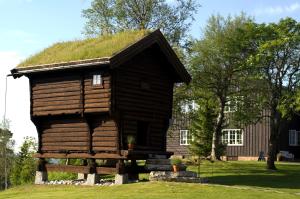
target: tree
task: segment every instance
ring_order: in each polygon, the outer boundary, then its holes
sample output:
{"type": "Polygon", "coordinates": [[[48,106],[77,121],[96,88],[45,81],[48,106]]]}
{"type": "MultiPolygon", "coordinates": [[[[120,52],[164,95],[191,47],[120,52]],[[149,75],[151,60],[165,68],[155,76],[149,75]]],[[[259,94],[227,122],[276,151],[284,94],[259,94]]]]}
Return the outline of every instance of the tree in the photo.
{"type": "Polygon", "coordinates": [[[269,150],[267,164],[268,169],[276,169],[274,162],[276,158],[281,130],[283,124],[293,112],[297,96],[296,93],[299,87],[300,75],[300,23],[290,18],[280,20],[278,23],[262,24],[252,24],[249,29],[255,40],[257,47],[257,53],[249,59],[249,63],[253,68],[253,76],[259,77],[262,81],[266,83],[262,95],[266,95],[266,100],[262,101],[265,105],[265,109],[270,110],[270,129],[269,150]]]}
{"type": "Polygon", "coordinates": [[[169,3],[165,0],[94,0],[91,4],[90,8],[83,10],[82,14],[87,21],[85,25],[84,32],[87,36],[94,36],[119,32],[124,30],[133,29],[135,30],[140,29],[161,29],[169,41],[174,45],[179,45],[179,42],[186,38],[192,21],[194,20],[193,16],[196,12],[199,6],[194,0],[176,0],[172,3],[169,3]]]}
{"type": "Polygon", "coordinates": [[[191,124],[190,129],[189,129],[193,137],[193,139],[189,148],[190,151],[195,155],[199,156],[199,157],[203,156],[206,157],[210,155],[211,151],[211,143],[212,137],[214,130],[214,124],[217,117],[215,110],[216,110],[214,102],[212,101],[208,98],[204,99],[197,100],[197,105],[198,103],[199,107],[194,113],[191,124]]]}
{"type": "Polygon", "coordinates": [[[23,144],[21,146],[20,151],[17,156],[14,162],[11,177],[11,181],[13,185],[18,185],[30,183],[34,181],[35,172],[36,168],[36,163],[34,157],[33,159],[33,155],[36,151],[37,147],[37,143],[34,137],[25,137],[24,140],[23,144]]]}
{"type": "Polygon", "coordinates": [[[226,126],[225,117],[225,108],[228,102],[238,99],[244,89],[242,87],[247,84],[243,83],[247,78],[247,72],[248,68],[246,64],[248,58],[253,52],[251,41],[244,32],[247,27],[247,24],[251,22],[251,19],[242,14],[240,16],[224,18],[220,16],[211,16],[204,31],[204,35],[203,39],[194,42],[193,48],[193,52],[191,60],[191,67],[193,80],[192,84],[193,96],[197,99],[205,98],[205,95],[209,95],[212,101],[216,103],[215,109],[214,111],[217,116],[213,123],[213,130],[211,146],[211,160],[220,159],[220,157],[216,153],[218,147],[222,147],[220,140],[222,129],[226,126]]]}
{"type": "Polygon", "coordinates": [[[8,187],[9,182],[8,181],[8,176],[10,175],[11,167],[14,156],[13,148],[14,146],[14,142],[12,139],[12,134],[9,129],[9,122],[5,120],[4,120],[0,126],[0,163],[1,161],[0,168],[0,189],[4,188],[7,189],[8,187]]]}

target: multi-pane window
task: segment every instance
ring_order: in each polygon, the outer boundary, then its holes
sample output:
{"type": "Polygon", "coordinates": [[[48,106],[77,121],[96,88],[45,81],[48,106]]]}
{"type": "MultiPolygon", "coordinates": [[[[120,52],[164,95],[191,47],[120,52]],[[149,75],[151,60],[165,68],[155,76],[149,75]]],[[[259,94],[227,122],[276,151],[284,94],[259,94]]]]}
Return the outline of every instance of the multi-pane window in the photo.
{"type": "Polygon", "coordinates": [[[243,97],[241,96],[236,96],[232,97],[228,98],[230,97],[225,98],[227,99],[225,105],[224,110],[225,114],[227,112],[233,112],[237,111],[238,106],[241,102],[242,104],[242,101],[243,97]]]}
{"type": "Polygon", "coordinates": [[[182,104],[181,108],[183,112],[184,113],[188,113],[192,111],[196,110],[200,107],[199,106],[193,99],[192,101],[186,102],[182,104]]]}
{"type": "Polygon", "coordinates": [[[293,130],[289,130],[289,145],[292,146],[299,146],[300,144],[300,137],[299,133],[300,135],[299,131],[293,130]]]}
{"type": "Polygon", "coordinates": [[[102,76],[100,74],[97,74],[93,75],[93,85],[97,86],[98,85],[102,85],[102,76]]]}
{"type": "Polygon", "coordinates": [[[222,138],[221,136],[222,143],[227,144],[229,146],[239,146],[243,145],[243,131],[240,129],[223,129],[222,132],[222,138]]]}
{"type": "Polygon", "coordinates": [[[190,145],[192,140],[192,136],[190,132],[187,130],[180,130],[180,145],[190,145]]]}

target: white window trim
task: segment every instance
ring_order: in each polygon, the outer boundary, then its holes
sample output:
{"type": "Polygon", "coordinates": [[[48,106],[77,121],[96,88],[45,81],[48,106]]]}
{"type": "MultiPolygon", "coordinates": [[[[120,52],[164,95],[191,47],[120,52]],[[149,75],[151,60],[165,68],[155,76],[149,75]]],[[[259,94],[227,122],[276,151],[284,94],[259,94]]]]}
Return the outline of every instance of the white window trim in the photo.
{"type": "MultiPolygon", "coordinates": [[[[227,131],[228,133],[227,142],[227,146],[243,146],[244,144],[243,145],[244,141],[244,131],[241,129],[222,129],[222,135],[224,131],[227,131]],[[241,138],[242,144],[230,144],[230,136],[229,132],[232,131],[241,131],[241,138]]],[[[237,143],[237,133],[235,133],[235,143],[237,143]]],[[[223,142],[222,136],[221,139],[223,142]]]]}
{"type": "Polygon", "coordinates": [[[93,86],[102,86],[103,85],[103,81],[102,76],[101,74],[93,74],[93,78],[92,83],[93,86]]]}
{"type": "Polygon", "coordinates": [[[289,130],[289,146],[299,146],[299,142],[298,139],[299,141],[298,137],[300,133],[299,134],[300,131],[297,131],[293,129],[291,130],[289,130]],[[294,135],[294,139],[292,144],[291,140],[292,142],[291,137],[292,132],[294,135]]]}
{"type": "MultiPolygon", "coordinates": [[[[191,144],[189,143],[188,142],[188,136],[189,130],[185,130],[187,129],[183,130],[180,130],[179,134],[180,134],[179,144],[183,146],[187,146],[191,144]],[[186,137],[185,136],[186,143],[182,143],[183,137],[182,136],[182,132],[185,132],[186,134],[185,133],[186,137]]],[[[193,140],[192,138],[191,140],[193,140]]]]}

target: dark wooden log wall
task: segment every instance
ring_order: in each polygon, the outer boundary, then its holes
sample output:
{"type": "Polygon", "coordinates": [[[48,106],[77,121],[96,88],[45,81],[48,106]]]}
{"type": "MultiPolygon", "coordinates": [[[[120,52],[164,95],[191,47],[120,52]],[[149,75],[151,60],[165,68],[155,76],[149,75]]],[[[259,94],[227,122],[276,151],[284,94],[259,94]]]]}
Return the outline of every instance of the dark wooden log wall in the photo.
{"type": "Polygon", "coordinates": [[[41,148],[43,152],[50,151],[67,152],[74,151],[78,151],[87,152],[89,148],[89,137],[88,126],[86,122],[82,119],[77,119],[73,119],[55,120],[46,120],[41,123],[42,133],[41,137],[42,141],[42,146],[41,148]]]}
{"type": "Polygon", "coordinates": [[[58,114],[73,114],[81,112],[81,83],[79,75],[52,77],[42,76],[44,77],[35,78],[31,80],[32,90],[31,88],[32,94],[32,112],[33,116],[57,115],[58,114]]]}
{"type": "Polygon", "coordinates": [[[93,124],[92,144],[92,148],[94,152],[102,151],[111,152],[116,152],[117,150],[118,141],[117,137],[118,133],[118,129],[114,120],[110,119],[104,119],[106,120],[102,120],[94,121],[93,124]]]}
{"type": "Polygon", "coordinates": [[[149,130],[147,140],[148,141],[147,146],[136,146],[141,149],[154,150],[152,149],[165,150],[166,140],[166,133],[168,126],[168,121],[171,117],[173,90],[173,82],[170,78],[170,72],[168,69],[168,65],[167,61],[163,59],[158,50],[153,47],[145,51],[118,68],[116,80],[116,109],[121,116],[122,125],[123,146],[126,145],[126,139],[128,135],[136,135],[137,131],[137,126],[139,121],[145,122],[149,122],[149,130]]]}
{"type": "Polygon", "coordinates": [[[94,73],[90,73],[85,76],[84,85],[84,109],[85,113],[103,112],[107,112],[110,110],[111,100],[111,92],[110,77],[108,73],[101,74],[103,79],[103,85],[97,86],[92,85],[93,78],[93,74],[97,74],[96,72],[94,73]]]}

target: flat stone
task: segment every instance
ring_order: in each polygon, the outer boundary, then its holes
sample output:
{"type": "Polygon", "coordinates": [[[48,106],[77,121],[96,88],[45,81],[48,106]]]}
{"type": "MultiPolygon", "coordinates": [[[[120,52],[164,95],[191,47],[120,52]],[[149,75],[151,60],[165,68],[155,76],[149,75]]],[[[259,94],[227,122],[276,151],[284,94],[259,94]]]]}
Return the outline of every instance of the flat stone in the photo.
{"type": "Polygon", "coordinates": [[[85,184],[86,185],[95,185],[99,180],[99,175],[97,174],[88,174],[87,177],[85,184]]]}
{"type": "Polygon", "coordinates": [[[200,183],[201,182],[200,178],[197,177],[197,173],[189,171],[169,172],[171,171],[152,171],[151,173],[150,171],[149,180],[152,181],[166,181],[179,182],[183,182],[200,183]]]}
{"type": "Polygon", "coordinates": [[[116,174],[115,177],[115,183],[113,184],[118,185],[129,183],[128,182],[128,174],[116,174]]]}
{"type": "Polygon", "coordinates": [[[83,180],[87,179],[87,174],[82,173],[78,173],[78,175],[77,179],[79,180],[83,180]]]}
{"type": "Polygon", "coordinates": [[[164,165],[152,164],[148,164],[144,167],[149,171],[172,171],[172,166],[170,165],[164,165]]]}

